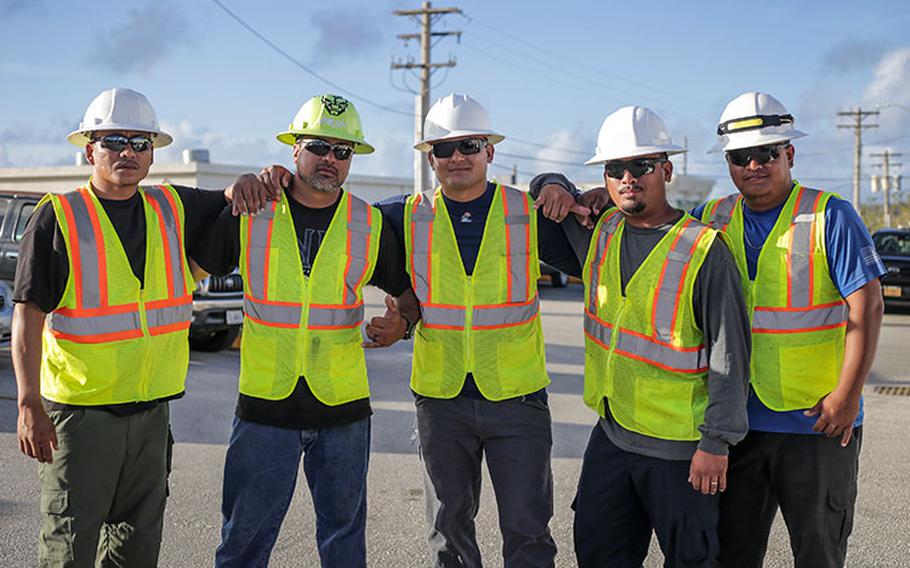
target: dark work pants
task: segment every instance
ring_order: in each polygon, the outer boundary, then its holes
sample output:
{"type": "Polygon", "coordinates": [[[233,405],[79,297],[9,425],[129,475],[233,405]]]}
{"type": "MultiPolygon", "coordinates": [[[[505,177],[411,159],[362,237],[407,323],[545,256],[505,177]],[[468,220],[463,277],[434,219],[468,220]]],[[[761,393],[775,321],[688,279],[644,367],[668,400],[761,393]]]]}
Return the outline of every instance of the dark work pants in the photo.
{"type": "Polygon", "coordinates": [[[550,464],[550,454],[552,443],[550,413],[546,402],[538,398],[524,397],[498,402],[461,397],[448,400],[419,397],[415,400],[421,455],[425,468],[429,538],[433,566],[437,568],[479,568],[483,565],[475,536],[474,520],[480,504],[481,464],[485,456],[496,500],[503,541],[501,566],[508,568],[553,568],[557,548],[548,527],[553,511],[553,483],[550,464]]]}
{"type": "Polygon", "coordinates": [[[665,557],[665,567],[710,567],[718,551],[716,527],[718,518],[718,496],[704,495],[692,489],[688,482],[690,462],[666,460],[623,451],[610,441],[599,425],[595,425],[585,452],[577,494],[573,506],[575,510],[574,537],[577,561],[580,568],[640,568],[647,554],[653,528],[665,557]]]}
{"type": "Polygon", "coordinates": [[[857,428],[847,448],[840,447],[840,437],[832,438],[814,435],[750,432],[745,439],[731,450],[728,487],[721,500],[721,517],[719,534],[721,541],[720,565],[730,568],[762,567],[772,522],[779,506],[789,533],[796,568],[838,568],[844,566],[848,538],[852,530],[862,428],[857,428]]]}

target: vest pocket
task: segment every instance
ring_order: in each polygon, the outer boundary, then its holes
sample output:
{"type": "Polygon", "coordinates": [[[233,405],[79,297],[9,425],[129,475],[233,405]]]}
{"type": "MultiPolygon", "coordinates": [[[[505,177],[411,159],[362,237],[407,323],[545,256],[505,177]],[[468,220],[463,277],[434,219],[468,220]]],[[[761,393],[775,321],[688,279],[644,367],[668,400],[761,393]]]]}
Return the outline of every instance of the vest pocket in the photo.
{"type": "Polygon", "coordinates": [[[696,380],[670,380],[651,378],[636,377],[635,382],[634,403],[632,413],[640,433],[670,440],[691,440],[697,438],[695,418],[700,406],[694,399],[696,380]]]}
{"type": "Polygon", "coordinates": [[[783,405],[787,407],[807,408],[816,404],[819,398],[827,394],[836,384],[839,372],[838,364],[840,360],[834,343],[830,341],[816,344],[791,347],[780,347],[779,364],[780,389],[783,405]]]}

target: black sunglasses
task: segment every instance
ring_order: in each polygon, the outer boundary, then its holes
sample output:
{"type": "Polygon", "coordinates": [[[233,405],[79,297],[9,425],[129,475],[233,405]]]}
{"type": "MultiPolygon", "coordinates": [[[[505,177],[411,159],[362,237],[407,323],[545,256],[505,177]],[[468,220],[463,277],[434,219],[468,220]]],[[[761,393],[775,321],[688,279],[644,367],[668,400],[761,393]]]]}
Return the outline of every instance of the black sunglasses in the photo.
{"type": "Polygon", "coordinates": [[[480,138],[469,138],[453,141],[445,141],[437,142],[432,144],[432,153],[435,158],[450,158],[456,149],[463,155],[471,155],[479,153],[487,144],[487,140],[480,138]]]}
{"type": "Polygon", "coordinates": [[[137,135],[129,138],[123,135],[114,134],[93,138],[91,142],[99,142],[102,148],[115,152],[122,152],[128,144],[134,152],[140,153],[151,149],[153,145],[152,140],[146,136],[137,135]]]}
{"type": "Polygon", "coordinates": [[[615,179],[622,179],[627,170],[634,178],[638,178],[652,173],[656,170],[657,166],[666,161],[664,158],[643,158],[635,160],[612,162],[605,163],[605,172],[608,177],[615,179]]]}
{"type": "Polygon", "coordinates": [[[354,152],[354,148],[349,144],[345,144],[339,143],[333,144],[321,139],[306,139],[300,138],[296,141],[299,143],[303,142],[303,148],[308,151],[320,157],[325,156],[331,151],[336,159],[340,161],[348,160],[354,152]]]}
{"type": "Polygon", "coordinates": [[[741,167],[747,167],[751,161],[755,160],[760,166],[776,160],[779,156],[782,148],[786,148],[789,144],[774,144],[772,145],[767,145],[751,147],[727,151],[726,155],[732,164],[741,167]]]}

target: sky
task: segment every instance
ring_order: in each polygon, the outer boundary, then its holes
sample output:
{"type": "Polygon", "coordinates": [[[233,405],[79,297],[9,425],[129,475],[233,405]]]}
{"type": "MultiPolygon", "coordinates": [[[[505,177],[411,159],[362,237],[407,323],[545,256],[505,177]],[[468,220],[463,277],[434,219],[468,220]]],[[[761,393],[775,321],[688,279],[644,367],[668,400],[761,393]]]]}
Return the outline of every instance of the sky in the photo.
{"type": "MultiPolygon", "coordinates": [[[[488,109],[494,128],[507,137],[498,147],[491,175],[504,175],[517,166],[520,182],[544,171],[562,171],[579,182],[599,179],[600,169],[580,165],[593,153],[598,129],[606,115],[625,105],[649,106],[664,118],[676,143],[688,142],[687,173],[716,177],[721,194],[733,192],[722,156],[708,153],[721,110],[728,101],[747,90],[767,91],[783,102],[809,137],[797,141],[794,176],[805,184],[850,196],[853,164],[853,131],[838,128],[837,111],[861,108],[882,113],[868,121],[879,126],[864,132],[863,176],[879,172],[869,154],[888,148],[910,158],[910,3],[855,1],[663,2],[460,0],[434,3],[434,7],[458,7],[464,12],[438,18],[433,30],[462,32],[461,38],[439,37],[433,49],[433,61],[456,60],[457,66],[433,74],[432,99],[454,92],[470,94],[488,109]]],[[[305,100],[317,94],[337,93],[353,100],[363,118],[365,138],[377,148],[376,154],[356,157],[351,173],[411,177],[416,75],[390,69],[390,62],[419,59],[419,43],[397,40],[396,35],[419,31],[415,19],[393,15],[393,10],[419,7],[419,1],[310,2],[274,0],[138,0],[132,1],[0,0],[0,168],[72,164],[77,150],[64,137],[77,126],[88,104],[100,91],[116,86],[134,88],[149,97],[164,129],[175,137],[174,145],[156,151],[156,162],[177,161],[184,148],[208,148],[213,162],[258,167],[272,163],[291,164],[291,149],[275,140],[305,100]],[[259,34],[259,38],[229,15],[225,8],[259,34]]]]}

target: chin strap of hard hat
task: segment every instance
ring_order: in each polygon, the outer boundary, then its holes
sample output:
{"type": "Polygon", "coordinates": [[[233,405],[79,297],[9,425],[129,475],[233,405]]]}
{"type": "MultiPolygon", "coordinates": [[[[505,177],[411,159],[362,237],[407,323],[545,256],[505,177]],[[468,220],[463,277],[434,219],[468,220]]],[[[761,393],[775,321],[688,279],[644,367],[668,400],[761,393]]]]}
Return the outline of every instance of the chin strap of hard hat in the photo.
{"type": "Polygon", "coordinates": [[[749,117],[738,118],[726,121],[720,124],[717,129],[717,134],[720,136],[731,133],[789,124],[794,124],[794,117],[790,114],[782,115],[757,115],[749,117]]]}

